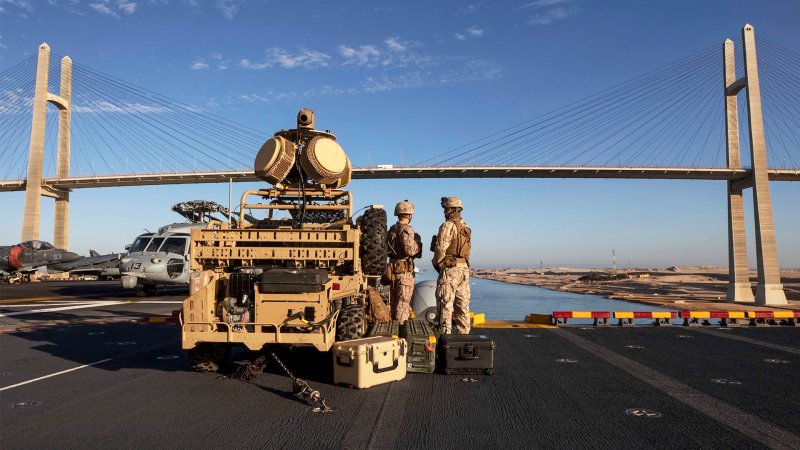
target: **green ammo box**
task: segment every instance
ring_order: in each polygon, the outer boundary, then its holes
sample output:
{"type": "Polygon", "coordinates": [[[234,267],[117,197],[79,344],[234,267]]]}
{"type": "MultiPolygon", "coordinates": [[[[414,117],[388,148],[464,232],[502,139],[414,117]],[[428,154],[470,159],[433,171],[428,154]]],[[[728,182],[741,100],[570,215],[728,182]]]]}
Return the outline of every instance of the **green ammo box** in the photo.
{"type": "Polygon", "coordinates": [[[408,343],[407,364],[407,371],[412,372],[433,373],[435,370],[435,354],[437,341],[432,328],[426,320],[407,320],[402,328],[402,335],[408,343]]]}
{"type": "Polygon", "coordinates": [[[400,337],[400,330],[399,321],[394,320],[384,323],[376,323],[370,330],[367,336],[368,337],[384,336],[385,337],[400,337]]]}

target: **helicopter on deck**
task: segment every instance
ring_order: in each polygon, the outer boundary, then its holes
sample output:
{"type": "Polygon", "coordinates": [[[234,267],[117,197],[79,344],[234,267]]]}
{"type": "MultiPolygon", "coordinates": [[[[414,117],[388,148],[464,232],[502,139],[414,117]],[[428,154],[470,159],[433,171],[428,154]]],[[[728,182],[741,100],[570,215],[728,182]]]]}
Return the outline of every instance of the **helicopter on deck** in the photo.
{"type": "MultiPolygon", "coordinates": [[[[159,286],[176,285],[188,285],[190,277],[189,255],[191,230],[195,228],[205,228],[210,221],[222,221],[213,214],[224,215],[227,221],[228,209],[212,201],[194,200],[173,205],[172,210],[186,218],[188,222],[165,225],[156,232],[148,232],[137,236],[133,243],[126,246],[127,254],[123,256],[119,264],[122,286],[127,289],[133,289],[141,284],[144,295],[156,295],[159,286]]],[[[246,215],[246,220],[256,220],[250,216],[246,215]]]]}

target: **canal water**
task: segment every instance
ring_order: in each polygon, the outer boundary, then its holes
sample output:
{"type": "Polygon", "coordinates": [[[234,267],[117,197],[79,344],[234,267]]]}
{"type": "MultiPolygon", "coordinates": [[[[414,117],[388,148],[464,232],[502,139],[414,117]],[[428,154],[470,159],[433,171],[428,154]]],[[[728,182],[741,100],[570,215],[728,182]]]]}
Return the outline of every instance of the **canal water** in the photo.
{"type": "MultiPolygon", "coordinates": [[[[487,320],[523,320],[526,315],[531,313],[544,314],[550,314],[554,311],[670,311],[659,307],[608,299],[600,296],[556,291],[540,288],[535,286],[519,285],[471,277],[471,296],[470,309],[477,313],[485,313],[487,320]]],[[[420,272],[415,281],[436,280],[436,272],[420,272]]],[[[592,323],[592,319],[582,320],[570,320],[571,324],[592,323]]]]}

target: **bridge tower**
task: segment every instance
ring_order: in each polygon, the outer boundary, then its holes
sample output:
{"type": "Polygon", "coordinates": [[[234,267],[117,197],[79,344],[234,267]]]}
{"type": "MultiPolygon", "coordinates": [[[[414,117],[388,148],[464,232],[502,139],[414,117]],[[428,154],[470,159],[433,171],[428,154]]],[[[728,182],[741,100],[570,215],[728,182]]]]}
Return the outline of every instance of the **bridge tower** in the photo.
{"type": "Polygon", "coordinates": [[[750,143],[751,171],[748,180],[728,182],[729,268],[730,273],[727,300],[733,302],[754,302],[760,305],[779,305],[787,302],[780,280],[769,183],[758,70],[757,64],[754,28],[747,23],[742,30],[745,76],[735,80],[735,61],[733,43],[729,38],[723,45],[728,168],[741,168],[739,142],[737,98],[739,92],[746,89],[750,143]],[[742,189],[753,187],[758,282],[754,300],[749,281],[746,250],[742,189]]]}
{"type": "MultiPolygon", "coordinates": [[[[730,302],[747,303],[753,303],[755,300],[749,279],[742,188],[737,186],[733,180],[728,180],[727,185],[728,203],[729,281],[726,299],[730,302]]],[[[727,161],[727,167],[731,169],[741,168],[740,144],[739,130],[737,94],[744,86],[744,80],[736,80],[734,44],[732,40],[726,39],[723,44],[724,84],[725,94],[727,161]]]]}
{"type": "Polygon", "coordinates": [[[44,142],[47,104],[52,102],[59,110],[59,118],[57,150],[57,178],[65,178],[69,176],[70,149],[71,98],[72,59],[65,56],[61,61],[60,96],[49,92],[49,70],[50,48],[45,42],[39,46],[32,119],[25,201],[21,238],[22,241],[39,239],[39,230],[42,195],[55,198],[55,210],[54,245],[59,248],[68,249],[69,207],[69,192],[57,190],[43,186],[43,174],[44,142]]]}

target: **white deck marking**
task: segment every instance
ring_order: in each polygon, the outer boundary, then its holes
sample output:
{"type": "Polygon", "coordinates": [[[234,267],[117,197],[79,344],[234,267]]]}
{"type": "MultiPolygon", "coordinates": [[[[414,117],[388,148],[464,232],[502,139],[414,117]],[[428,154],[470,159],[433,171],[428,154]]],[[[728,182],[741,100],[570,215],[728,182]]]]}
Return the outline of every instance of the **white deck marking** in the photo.
{"type": "Polygon", "coordinates": [[[3,391],[31,383],[63,374],[67,373],[91,366],[103,363],[111,360],[111,358],[103,360],[80,366],[47,375],[26,381],[12,385],[1,388],[0,387],[0,391],[3,391]]]}
{"type": "Polygon", "coordinates": [[[182,301],[133,301],[129,303],[142,304],[181,304],[184,302],[182,301]]]}
{"type": "Polygon", "coordinates": [[[79,305],[75,305],[62,307],[30,310],[26,311],[20,311],[8,313],[0,313],[0,317],[7,317],[28,314],[42,313],[59,311],[81,309],[122,304],[127,302],[119,301],[106,301],[104,302],[84,303],[79,305]]]}
{"type": "Polygon", "coordinates": [[[81,305],[88,304],[88,302],[84,301],[77,302],[73,301],[68,302],[53,302],[30,304],[6,304],[0,305],[0,308],[7,308],[30,307],[49,307],[60,306],[81,305]]]}

